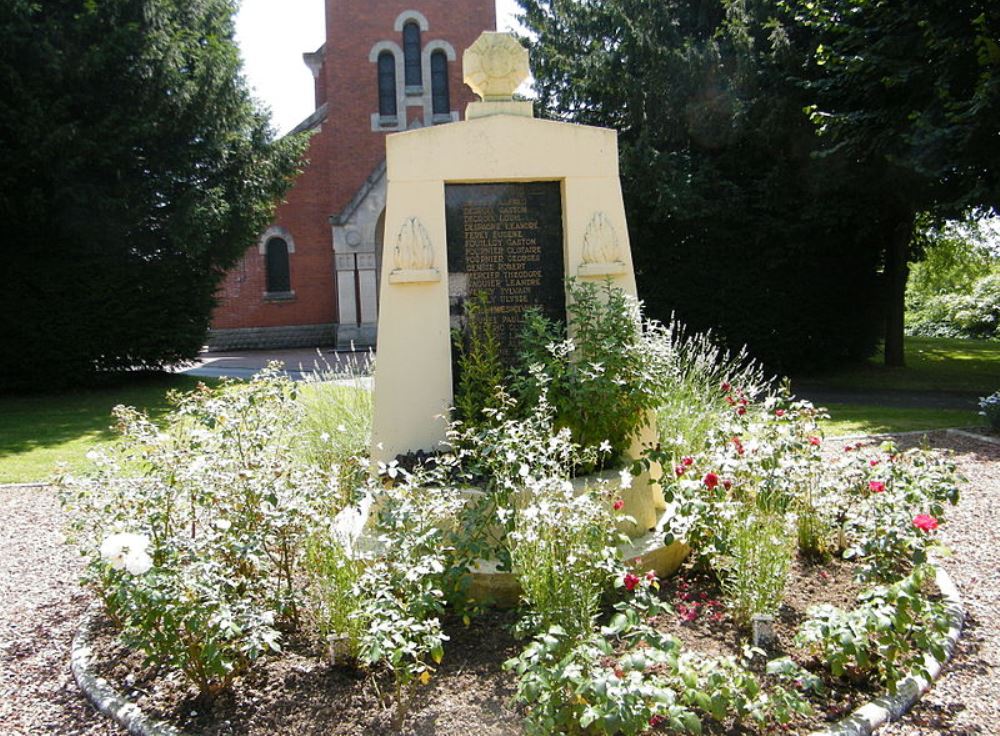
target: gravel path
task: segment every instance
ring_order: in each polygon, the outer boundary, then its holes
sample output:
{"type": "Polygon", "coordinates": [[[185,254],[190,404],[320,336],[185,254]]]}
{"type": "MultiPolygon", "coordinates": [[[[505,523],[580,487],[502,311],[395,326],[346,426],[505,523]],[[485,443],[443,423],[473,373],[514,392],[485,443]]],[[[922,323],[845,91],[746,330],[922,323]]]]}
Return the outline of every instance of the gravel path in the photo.
{"type": "Polygon", "coordinates": [[[81,564],[74,551],[63,542],[59,505],[52,491],[34,488],[0,489],[0,733],[4,736],[36,736],[42,734],[93,736],[111,736],[125,733],[94,711],[79,693],[70,671],[69,650],[72,638],[89,598],[77,585],[81,564]]]}
{"type": "MultiPolygon", "coordinates": [[[[62,543],[59,508],[54,493],[44,489],[0,489],[0,736],[35,736],[39,734],[61,734],[67,736],[120,736],[123,732],[93,711],[78,692],[69,669],[68,645],[89,599],[75,584],[81,565],[72,550],[62,543]]],[[[943,539],[955,555],[942,561],[965,598],[968,620],[955,657],[939,681],[910,714],[880,731],[881,736],[922,736],[933,734],[964,736],[1000,733],[1000,531],[1000,522],[994,500],[1000,488],[1000,445],[939,432],[928,435],[933,446],[954,449],[957,462],[966,478],[962,501],[944,529],[943,539]]]]}
{"type": "Polygon", "coordinates": [[[960,469],[967,479],[959,506],[952,510],[948,523],[943,528],[942,539],[955,556],[941,560],[963,597],[967,614],[966,625],[953,660],[933,687],[907,716],[879,731],[880,736],[923,736],[931,734],[947,734],[951,736],[992,735],[1000,732],[1000,583],[1000,446],[983,441],[942,433],[929,435],[934,446],[953,448],[960,469]]]}

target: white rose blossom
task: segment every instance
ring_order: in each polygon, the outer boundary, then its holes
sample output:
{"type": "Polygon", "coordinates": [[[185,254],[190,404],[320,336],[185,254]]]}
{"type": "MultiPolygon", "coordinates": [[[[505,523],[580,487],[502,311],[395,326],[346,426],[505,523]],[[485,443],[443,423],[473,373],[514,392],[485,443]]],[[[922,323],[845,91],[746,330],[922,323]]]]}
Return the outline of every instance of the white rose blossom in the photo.
{"type": "Polygon", "coordinates": [[[115,533],[105,539],[100,548],[101,557],[116,570],[125,570],[134,576],[143,575],[152,568],[153,562],[147,551],[149,540],[145,535],[130,533],[115,533]]]}

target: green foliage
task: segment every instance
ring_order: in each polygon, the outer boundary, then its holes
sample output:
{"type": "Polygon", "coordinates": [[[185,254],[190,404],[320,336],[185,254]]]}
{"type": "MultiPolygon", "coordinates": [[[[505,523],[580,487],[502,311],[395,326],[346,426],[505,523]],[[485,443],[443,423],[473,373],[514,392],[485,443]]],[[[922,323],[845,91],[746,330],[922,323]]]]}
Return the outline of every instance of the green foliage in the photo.
{"type": "Polygon", "coordinates": [[[886,443],[876,455],[849,453],[832,472],[837,488],[836,523],[841,530],[845,557],[858,559],[862,562],[861,574],[864,579],[883,581],[896,580],[914,567],[926,563],[935,535],[914,525],[917,515],[930,515],[938,522],[943,522],[948,507],[958,502],[957,474],[953,463],[925,450],[913,450],[899,454],[891,443],[886,443]]]}
{"type": "Polygon", "coordinates": [[[945,293],[929,297],[923,301],[913,303],[908,330],[909,334],[934,337],[946,337],[992,339],[1000,339],[1000,269],[966,285],[961,293],[945,293]]]}
{"type": "Polygon", "coordinates": [[[875,676],[894,693],[901,680],[910,673],[929,679],[924,658],[925,651],[940,661],[944,659],[949,623],[945,606],[924,593],[923,588],[933,577],[933,568],[921,564],[910,575],[896,583],[871,589],[859,596],[859,606],[848,613],[827,604],[814,608],[800,628],[795,641],[826,663],[833,675],[859,681],[875,676]]]}
{"type": "Polygon", "coordinates": [[[361,661],[370,664],[380,663],[390,668],[395,684],[395,728],[401,727],[417,684],[429,682],[436,664],[441,662],[447,637],[442,630],[439,617],[445,610],[445,593],[454,583],[448,580],[465,574],[465,569],[457,567],[452,534],[452,519],[458,516],[466,501],[459,491],[424,485],[419,478],[413,478],[378,497],[381,504],[377,519],[379,552],[368,564],[358,583],[356,593],[365,623],[359,647],[361,661]]]}
{"type": "Polygon", "coordinates": [[[1000,201],[1000,142],[996,139],[995,121],[1000,113],[1000,17],[992,0],[928,0],[901,6],[879,0],[792,0],[788,4],[797,14],[797,22],[814,35],[817,42],[813,61],[819,74],[808,85],[815,98],[810,113],[829,150],[846,150],[859,159],[882,163],[896,179],[890,197],[912,212],[933,211],[936,216],[959,216],[970,207],[996,208],[1000,201]]]}
{"type": "Polygon", "coordinates": [[[820,143],[802,110],[812,99],[798,80],[812,49],[810,38],[776,2],[667,2],[522,0],[540,109],[549,116],[618,130],[622,182],[639,287],[651,315],[665,322],[671,313],[699,332],[711,328],[731,347],[747,344],[752,355],[782,370],[833,364],[872,353],[877,339],[882,296],[876,274],[890,225],[882,221],[880,201],[886,186],[845,156],[814,157],[820,143]]]}
{"type": "Polygon", "coordinates": [[[730,520],[726,535],[728,539],[728,554],[718,559],[715,563],[719,570],[728,609],[735,620],[745,627],[755,614],[776,615],[784,598],[788,570],[794,553],[784,516],[760,514],[751,511],[730,520]]]}
{"type": "Polygon", "coordinates": [[[908,334],[936,337],[1000,338],[1000,267],[990,246],[988,224],[974,221],[967,223],[950,223],[942,228],[928,230],[923,247],[923,260],[911,266],[906,298],[908,334]]]}
{"type": "Polygon", "coordinates": [[[473,424],[481,423],[483,419],[481,412],[485,409],[496,407],[496,394],[498,387],[503,385],[504,371],[500,358],[499,345],[493,323],[487,312],[487,296],[483,291],[465,303],[465,330],[454,330],[452,337],[457,358],[458,384],[455,391],[454,403],[457,419],[473,424]]]}
{"type": "Polygon", "coordinates": [[[632,596],[614,606],[616,611],[608,625],[584,638],[573,639],[558,625],[539,636],[517,657],[504,664],[519,675],[518,698],[529,707],[525,730],[530,734],[638,734],[659,726],[673,733],[703,733],[703,717],[718,721],[754,722],[769,726],[786,723],[796,714],[809,714],[812,708],[802,697],[778,684],[766,688],[744,663],[731,657],[717,658],[683,650],[677,638],[659,633],[646,622],[666,609],[653,592],[656,583],[647,578],[636,584],[632,596]]]}
{"type": "Polygon", "coordinates": [[[987,397],[981,397],[979,404],[981,410],[980,414],[986,417],[988,423],[993,430],[1000,430],[1000,392],[995,392],[987,397]]]}
{"type": "Polygon", "coordinates": [[[546,392],[555,410],[556,426],[569,428],[575,442],[585,447],[596,447],[606,442],[611,445],[611,459],[617,459],[639,433],[647,418],[647,412],[655,406],[659,390],[656,356],[645,350],[639,305],[608,281],[601,285],[570,280],[568,284],[569,336],[564,325],[554,324],[536,311],[526,316],[521,338],[520,371],[513,381],[513,391],[523,406],[534,406],[542,392],[546,392]]]}
{"type": "Polygon", "coordinates": [[[117,407],[122,440],[94,457],[98,471],[89,479],[64,478],[62,492],[82,554],[88,559],[87,581],[103,600],[110,616],[121,624],[125,640],[152,660],[182,672],[204,695],[219,693],[258,656],[280,649],[280,627],[297,624],[302,598],[298,580],[306,541],[345,502],[334,475],[296,463],[289,448],[301,409],[295,399],[295,385],[272,369],[249,383],[224,382],[218,390],[206,389],[175,397],[176,406],[159,427],[135,410],[117,407]],[[124,533],[129,553],[122,557],[120,543],[124,533]]]}
{"type": "Polygon", "coordinates": [[[370,370],[371,360],[366,371],[354,358],[344,363],[326,364],[308,377],[299,390],[298,399],[303,408],[301,424],[302,432],[302,453],[306,462],[328,469],[337,469],[342,487],[349,488],[361,485],[368,471],[367,457],[370,449],[373,417],[373,394],[366,375],[370,370]]]}
{"type": "Polygon", "coordinates": [[[592,630],[602,597],[615,571],[615,523],[607,499],[593,493],[577,493],[568,481],[540,478],[528,481],[522,503],[515,513],[514,531],[508,537],[514,570],[522,591],[522,600],[528,609],[523,627],[529,632],[544,632],[557,625],[573,639],[586,635],[592,630]]]}
{"type": "Polygon", "coordinates": [[[734,354],[724,351],[712,337],[711,333],[689,333],[682,324],[675,320],[666,325],[654,324],[647,326],[648,339],[643,347],[668,369],[661,372],[659,394],[656,406],[657,426],[659,441],[676,462],[680,457],[702,451],[713,437],[721,423],[725,423],[734,409],[727,399],[729,393],[719,388],[725,384],[741,387],[745,394],[755,396],[770,385],[764,379],[760,366],[749,358],[744,350],[734,354]]]}
{"type": "Polygon", "coordinates": [[[365,621],[361,611],[361,602],[357,594],[357,586],[363,571],[363,562],[351,556],[351,550],[336,533],[316,532],[306,540],[302,568],[307,581],[303,615],[314,639],[324,646],[331,661],[356,661],[360,654],[360,642],[365,632],[365,621]]]}
{"type": "Polygon", "coordinates": [[[203,343],[220,280],[264,228],[295,171],[306,141],[301,136],[275,141],[266,114],[256,108],[241,73],[233,21],[237,4],[231,0],[107,0],[87,2],[11,0],[0,7],[0,98],[0,217],[5,223],[5,286],[0,302],[0,340],[20,358],[3,362],[0,381],[6,389],[87,381],[100,372],[159,367],[193,357],[203,343]]]}

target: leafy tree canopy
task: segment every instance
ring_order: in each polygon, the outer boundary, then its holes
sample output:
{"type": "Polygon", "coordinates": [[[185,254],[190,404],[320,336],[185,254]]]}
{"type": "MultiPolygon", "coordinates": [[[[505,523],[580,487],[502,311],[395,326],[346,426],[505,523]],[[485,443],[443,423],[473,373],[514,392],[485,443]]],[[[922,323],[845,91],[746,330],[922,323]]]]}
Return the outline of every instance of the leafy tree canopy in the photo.
{"type": "Polygon", "coordinates": [[[237,3],[230,0],[6,0],[0,6],[0,218],[4,231],[4,286],[0,310],[0,334],[8,357],[0,374],[6,388],[49,381],[74,382],[108,370],[158,366],[193,355],[203,341],[219,281],[263,229],[294,174],[304,146],[303,139],[275,140],[266,115],[252,101],[242,77],[232,22],[237,3]]]}
{"type": "Polygon", "coordinates": [[[879,192],[869,173],[844,154],[815,158],[819,142],[803,109],[810,101],[798,78],[813,51],[807,34],[774,1],[716,0],[645,2],[638,0],[519,0],[532,37],[534,72],[543,112],[559,118],[618,129],[622,177],[641,292],[653,315],[666,319],[672,312],[697,329],[716,327],[733,347],[746,342],[754,353],[777,368],[796,369],[866,355],[876,345],[881,294],[876,272],[884,229],[879,192]]]}

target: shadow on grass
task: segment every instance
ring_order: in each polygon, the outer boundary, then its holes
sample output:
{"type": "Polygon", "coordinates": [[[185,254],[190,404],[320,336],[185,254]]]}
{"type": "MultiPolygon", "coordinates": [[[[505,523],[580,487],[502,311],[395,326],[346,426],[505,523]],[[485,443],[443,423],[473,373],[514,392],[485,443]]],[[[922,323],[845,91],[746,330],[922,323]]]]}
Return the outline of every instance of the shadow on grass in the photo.
{"type": "Polygon", "coordinates": [[[128,380],[97,388],[72,390],[58,393],[12,396],[0,396],[0,460],[40,449],[65,445],[85,438],[96,443],[109,441],[114,438],[112,408],[119,404],[131,405],[146,411],[155,419],[170,410],[167,395],[170,390],[190,390],[203,382],[211,385],[218,382],[214,379],[204,379],[165,373],[149,373],[130,376],[128,380]]]}

